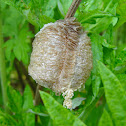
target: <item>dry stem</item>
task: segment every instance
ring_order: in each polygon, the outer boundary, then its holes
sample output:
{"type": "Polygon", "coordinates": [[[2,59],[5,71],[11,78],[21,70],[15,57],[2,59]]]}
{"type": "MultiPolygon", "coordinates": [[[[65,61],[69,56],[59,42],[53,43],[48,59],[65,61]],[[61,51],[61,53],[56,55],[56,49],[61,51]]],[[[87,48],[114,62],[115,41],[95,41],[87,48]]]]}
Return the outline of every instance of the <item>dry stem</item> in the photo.
{"type": "Polygon", "coordinates": [[[65,19],[68,18],[73,17],[81,1],[82,0],[73,0],[73,1],[65,17],[65,19]]]}

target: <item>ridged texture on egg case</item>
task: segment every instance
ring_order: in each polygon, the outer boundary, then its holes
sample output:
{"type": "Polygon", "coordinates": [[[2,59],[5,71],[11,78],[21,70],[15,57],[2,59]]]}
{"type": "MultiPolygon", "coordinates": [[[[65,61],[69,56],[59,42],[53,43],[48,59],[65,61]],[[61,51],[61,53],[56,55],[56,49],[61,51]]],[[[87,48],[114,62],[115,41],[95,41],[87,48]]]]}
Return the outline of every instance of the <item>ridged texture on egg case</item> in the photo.
{"type": "Polygon", "coordinates": [[[82,31],[82,29],[80,25],[80,23],[76,22],[75,18],[68,18],[70,19],[56,21],[55,23],[51,23],[44,25],[44,27],[36,34],[35,39],[33,43],[33,50],[31,55],[30,64],[28,68],[29,73],[36,82],[41,85],[45,87],[47,87],[51,89],[57,93],[63,93],[65,100],[63,105],[68,107],[66,108],[70,108],[72,107],[72,103],[70,98],[72,98],[73,94],[74,91],[81,87],[82,83],[83,85],[87,79],[90,75],[90,72],[92,68],[92,56],[90,40],[86,33],[82,31]]]}

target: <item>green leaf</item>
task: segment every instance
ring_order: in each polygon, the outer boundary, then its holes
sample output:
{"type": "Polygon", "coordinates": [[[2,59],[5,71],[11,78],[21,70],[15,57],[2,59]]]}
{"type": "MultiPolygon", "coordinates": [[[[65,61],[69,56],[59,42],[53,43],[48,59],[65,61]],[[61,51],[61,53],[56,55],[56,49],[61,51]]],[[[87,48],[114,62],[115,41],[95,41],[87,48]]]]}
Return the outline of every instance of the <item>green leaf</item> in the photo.
{"type": "Polygon", "coordinates": [[[69,0],[58,0],[58,7],[63,16],[65,17],[66,14],[72,2],[72,0],[67,1],[69,0]]]}
{"type": "Polygon", "coordinates": [[[116,58],[116,62],[115,60],[116,63],[116,66],[119,66],[126,65],[126,47],[120,51],[116,58]]]}
{"type": "Polygon", "coordinates": [[[94,20],[96,18],[111,17],[113,16],[113,15],[109,13],[100,11],[98,10],[94,10],[92,11],[80,13],[79,17],[78,17],[80,22],[82,23],[86,23],[90,21],[90,20],[94,20]]]}
{"type": "Polygon", "coordinates": [[[118,17],[116,15],[116,9],[118,2],[118,0],[105,0],[107,1],[99,0],[90,0],[86,1],[83,1],[85,2],[81,4],[79,8],[79,10],[77,14],[77,18],[80,20],[78,21],[85,22],[81,25],[83,25],[87,31],[95,33],[97,32],[98,33],[102,32],[107,29],[110,24],[112,23],[114,25],[117,23],[118,19],[118,17]],[[93,21],[94,23],[94,24],[92,23],[93,21]],[[95,19],[95,23],[94,21],[95,19]]]}
{"type": "Polygon", "coordinates": [[[98,126],[104,126],[102,125],[107,126],[113,126],[113,125],[112,121],[108,112],[104,109],[103,113],[100,119],[98,126]]]}
{"type": "Polygon", "coordinates": [[[115,45],[112,45],[108,43],[107,42],[104,38],[104,40],[102,44],[104,47],[109,48],[116,48],[115,45]]]}
{"type": "Polygon", "coordinates": [[[99,74],[97,70],[98,69],[97,66],[97,60],[102,61],[103,61],[103,49],[101,44],[103,40],[101,36],[97,34],[93,34],[90,36],[92,45],[93,60],[93,64],[92,77],[92,87],[94,96],[96,96],[99,91],[99,87],[101,83],[101,80],[99,74]]]}
{"type": "Polygon", "coordinates": [[[19,125],[18,124],[14,118],[8,114],[4,112],[3,113],[0,109],[0,124],[3,126],[9,125],[8,126],[10,125],[11,126],[11,125],[15,126],[19,125]]]}
{"type": "Polygon", "coordinates": [[[126,23],[126,0],[120,0],[118,5],[117,8],[117,14],[119,14],[119,20],[116,26],[116,28],[117,28],[123,24],[125,21],[126,23]]]}
{"type": "Polygon", "coordinates": [[[82,122],[75,116],[65,108],[56,101],[55,101],[53,97],[49,95],[49,94],[42,91],[40,91],[40,95],[48,112],[55,123],[60,126],[84,126],[86,125],[82,122]]]}
{"type": "Polygon", "coordinates": [[[28,109],[32,108],[33,106],[33,99],[31,90],[29,86],[27,85],[26,85],[23,96],[24,98],[23,109],[27,110],[28,109]]]}
{"type": "Polygon", "coordinates": [[[126,47],[122,47],[124,48],[119,51],[118,52],[118,53],[115,59],[115,64],[114,73],[117,74],[124,74],[126,70],[126,47]]]}
{"type": "Polygon", "coordinates": [[[26,22],[22,15],[13,7],[8,7],[10,8],[5,9],[3,13],[4,21],[3,25],[3,29],[4,37],[6,37],[10,39],[4,43],[6,44],[4,44],[6,57],[9,62],[12,60],[12,57],[16,57],[20,62],[22,59],[23,63],[28,64],[29,58],[28,53],[32,52],[31,51],[31,46],[30,44],[31,40],[30,38],[34,37],[32,33],[31,32],[30,30],[29,32],[29,27],[28,22],[26,22]]]}
{"type": "Polygon", "coordinates": [[[117,77],[121,83],[121,84],[126,92],[126,74],[117,74],[117,77]]]}
{"type": "Polygon", "coordinates": [[[43,26],[43,25],[51,22],[55,22],[55,20],[50,18],[51,17],[47,17],[46,15],[41,15],[40,18],[40,23],[42,28],[43,26]]]}
{"type": "Polygon", "coordinates": [[[40,105],[35,106],[32,108],[27,110],[27,113],[31,113],[35,114],[39,116],[45,117],[49,117],[48,113],[47,112],[45,107],[40,104],[40,105]]]}
{"type": "Polygon", "coordinates": [[[86,99],[82,97],[76,97],[78,98],[74,98],[72,101],[72,109],[74,109],[79,106],[82,102],[82,101],[86,99]]]}
{"type": "Polygon", "coordinates": [[[15,45],[13,49],[14,53],[16,58],[20,61],[22,60],[24,64],[28,64],[29,59],[28,54],[31,50],[30,48],[30,44],[29,39],[33,36],[29,30],[28,32],[28,27],[25,27],[25,24],[23,28],[22,28],[17,36],[17,38],[15,38],[14,45],[15,45]]]}
{"type": "Polygon", "coordinates": [[[21,44],[17,42],[19,44],[16,44],[13,50],[14,52],[15,57],[20,61],[22,56],[21,53],[22,55],[22,48],[21,50],[22,46],[21,44]]]}
{"type": "Polygon", "coordinates": [[[20,0],[16,1],[17,0],[1,0],[4,2],[16,8],[19,12],[23,14],[26,19],[32,24],[38,27],[40,27],[46,22],[42,22],[42,16],[45,16],[43,15],[48,16],[45,18],[49,19],[48,23],[51,19],[51,21],[55,21],[53,20],[54,14],[54,10],[57,4],[57,0],[48,0],[44,1],[46,0],[40,0],[42,1],[37,0],[33,1],[34,0],[27,0],[29,1],[23,0],[24,1],[20,0]]]}
{"type": "Polygon", "coordinates": [[[22,110],[22,104],[23,100],[22,102],[22,97],[20,93],[21,92],[19,92],[15,90],[10,86],[9,85],[7,93],[8,97],[8,101],[9,101],[8,105],[9,105],[11,111],[16,113],[20,113],[22,110]]]}
{"type": "Polygon", "coordinates": [[[42,7],[43,14],[49,17],[53,18],[54,14],[54,10],[56,6],[57,2],[57,0],[52,0],[54,1],[50,0],[46,0],[46,2],[43,0],[42,1],[44,5],[42,7]]]}
{"type": "Polygon", "coordinates": [[[35,124],[35,113],[28,112],[28,110],[34,107],[33,104],[33,99],[31,90],[29,86],[27,85],[26,85],[23,96],[24,100],[23,107],[24,113],[21,114],[23,114],[23,118],[25,125],[26,126],[30,125],[28,126],[34,126],[35,124]]]}
{"type": "Polygon", "coordinates": [[[117,74],[124,74],[126,70],[126,65],[122,65],[120,66],[116,66],[114,69],[114,73],[117,74]]]}
{"type": "Polygon", "coordinates": [[[12,51],[14,47],[14,41],[16,40],[12,39],[9,39],[11,40],[6,41],[3,46],[4,48],[5,46],[5,55],[8,61],[10,61],[12,57],[12,55],[14,55],[12,52],[12,51]]]}
{"type": "Polygon", "coordinates": [[[23,119],[26,126],[29,125],[30,126],[34,126],[35,124],[35,113],[30,113],[26,112],[29,111],[27,110],[33,107],[33,99],[31,90],[29,86],[27,85],[26,85],[23,96],[24,100],[23,106],[23,110],[27,111],[23,113],[23,119]]]}
{"type": "MultiPolygon", "coordinates": [[[[100,105],[97,105],[96,103],[95,108],[94,106],[92,110],[91,108],[91,112],[89,109],[90,112],[85,121],[84,121],[87,126],[98,126],[98,122],[100,117],[101,117],[104,107],[104,104],[100,105]]],[[[106,126],[106,125],[105,124],[105,126],[106,126]]]]}
{"type": "Polygon", "coordinates": [[[91,112],[96,106],[96,104],[101,97],[104,93],[104,92],[103,88],[100,88],[99,90],[99,94],[98,92],[97,97],[93,96],[92,97],[88,96],[86,100],[86,102],[84,106],[83,110],[79,116],[79,118],[85,122],[86,118],[87,119],[91,112]]]}
{"type": "Polygon", "coordinates": [[[101,76],[105,91],[105,96],[110,110],[112,114],[113,120],[114,118],[115,123],[117,126],[121,125],[122,126],[126,124],[126,106],[125,108],[126,104],[126,95],[124,90],[122,86],[117,78],[104,64],[99,61],[98,60],[98,64],[100,75],[101,76]]]}
{"type": "Polygon", "coordinates": [[[50,115],[44,113],[33,111],[32,109],[28,109],[27,113],[32,113],[36,115],[43,116],[45,116],[46,117],[50,115]]]}
{"type": "Polygon", "coordinates": [[[35,126],[35,114],[33,113],[23,113],[22,115],[24,123],[25,126],[35,126]]]}
{"type": "Polygon", "coordinates": [[[104,52],[103,59],[105,64],[108,65],[111,70],[114,70],[115,60],[115,49],[113,45],[114,44],[113,37],[113,25],[111,24],[103,35],[103,40],[102,44],[104,48],[103,49],[103,54],[104,52]]]}

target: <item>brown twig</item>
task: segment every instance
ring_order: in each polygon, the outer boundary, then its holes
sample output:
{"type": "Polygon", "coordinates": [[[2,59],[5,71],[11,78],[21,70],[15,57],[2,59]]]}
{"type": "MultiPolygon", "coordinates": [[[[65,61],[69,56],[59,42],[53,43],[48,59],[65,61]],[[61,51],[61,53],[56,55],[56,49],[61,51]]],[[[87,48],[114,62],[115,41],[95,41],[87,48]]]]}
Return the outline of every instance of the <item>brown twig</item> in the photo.
{"type": "MultiPolygon", "coordinates": [[[[70,17],[74,16],[75,13],[81,1],[82,0],[73,0],[73,1],[65,17],[65,19],[70,17]]],[[[39,90],[40,90],[43,88],[39,85],[37,85],[35,99],[35,103],[33,104],[37,105],[39,103],[40,99],[39,90]]]]}
{"type": "Polygon", "coordinates": [[[21,88],[22,86],[21,92],[23,93],[25,86],[25,84],[22,78],[22,75],[20,69],[19,71],[18,62],[17,64],[16,60],[14,60],[14,65],[16,69],[20,83],[21,83],[21,88]]]}
{"type": "Polygon", "coordinates": [[[36,87],[35,83],[32,82],[30,76],[29,76],[27,71],[25,67],[21,61],[20,63],[17,59],[17,62],[19,62],[19,64],[23,73],[26,77],[26,80],[33,91],[35,95],[36,87]]]}
{"type": "Polygon", "coordinates": [[[65,17],[65,19],[68,18],[73,17],[81,1],[82,0],[73,0],[73,1],[65,17]]]}
{"type": "MultiPolygon", "coordinates": [[[[36,90],[35,99],[34,104],[35,106],[39,104],[40,102],[41,101],[42,101],[40,97],[39,90],[42,90],[43,87],[38,84],[36,90]]],[[[36,123],[38,118],[37,117],[39,116],[35,115],[35,121],[36,123]]]]}
{"type": "Polygon", "coordinates": [[[42,85],[41,87],[38,83],[36,90],[35,99],[34,104],[35,106],[39,104],[40,100],[39,90],[42,90],[42,85]]]}

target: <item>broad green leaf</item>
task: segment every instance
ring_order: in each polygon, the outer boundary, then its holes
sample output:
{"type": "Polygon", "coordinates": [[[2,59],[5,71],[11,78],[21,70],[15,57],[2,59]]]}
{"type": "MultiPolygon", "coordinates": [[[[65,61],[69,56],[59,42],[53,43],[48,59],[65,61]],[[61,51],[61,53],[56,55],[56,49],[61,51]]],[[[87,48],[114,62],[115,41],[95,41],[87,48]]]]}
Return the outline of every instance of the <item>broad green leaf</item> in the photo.
{"type": "Polygon", "coordinates": [[[55,20],[64,19],[64,17],[60,10],[59,11],[60,7],[58,7],[59,5],[59,0],[57,2],[57,5],[55,9],[54,10],[55,14],[54,12],[54,16],[55,20]]]}
{"type": "MultiPolygon", "coordinates": [[[[15,7],[18,11],[24,15],[29,22],[36,26],[39,26],[38,20],[36,15],[33,14],[35,13],[33,13],[30,11],[31,12],[27,11],[28,9],[29,11],[29,7],[31,9],[30,6],[28,6],[25,1],[25,4],[23,1],[19,0],[20,1],[12,0],[2,0],[2,1],[11,6],[15,7]],[[26,14],[26,11],[28,12],[26,14]]],[[[29,3],[29,5],[32,4],[31,5],[35,3],[33,2],[33,3],[29,3]]],[[[36,4],[37,2],[38,1],[35,2],[36,4]]],[[[38,7],[37,9],[39,9],[38,7]]]]}
{"type": "Polygon", "coordinates": [[[111,23],[112,23],[113,19],[112,17],[105,17],[101,19],[96,19],[98,20],[97,23],[91,26],[90,24],[89,28],[90,26],[90,31],[94,32],[92,33],[98,32],[96,33],[100,33],[108,28],[111,23]]]}
{"type": "Polygon", "coordinates": [[[120,50],[117,55],[115,59],[115,64],[114,73],[117,74],[124,74],[126,70],[126,46],[125,48],[123,47],[124,48],[120,50]]]}
{"type": "Polygon", "coordinates": [[[57,4],[57,0],[45,0],[47,1],[43,0],[39,1],[40,0],[34,0],[36,1],[30,0],[29,1],[23,0],[24,1],[20,0],[17,1],[13,0],[1,0],[4,2],[16,8],[30,23],[38,27],[44,26],[43,25],[44,23],[41,17],[45,15],[46,19],[47,19],[49,20],[45,22],[47,22],[51,21],[51,22],[55,20],[53,20],[54,14],[54,10],[57,4]]]}
{"type": "Polygon", "coordinates": [[[4,43],[6,57],[9,62],[12,61],[13,58],[11,57],[16,57],[19,61],[21,60],[24,62],[22,63],[28,64],[29,59],[28,54],[29,53],[31,52],[31,48],[30,44],[31,40],[29,39],[33,37],[33,35],[30,30],[29,32],[29,28],[28,24],[20,13],[13,7],[9,7],[9,8],[4,10],[3,13],[4,20],[3,29],[4,29],[3,32],[4,37],[6,37],[10,38],[9,40],[5,42],[5,45],[4,43]]]}
{"type": "Polygon", "coordinates": [[[108,28],[103,35],[103,37],[104,41],[103,41],[102,45],[107,48],[116,48],[115,44],[114,46],[113,43],[114,45],[113,38],[113,25],[111,23],[108,28]]]}
{"type": "Polygon", "coordinates": [[[21,92],[19,92],[15,90],[10,86],[9,85],[7,93],[8,97],[8,101],[9,103],[8,104],[11,111],[16,113],[20,113],[22,110],[22,104],[23,100],[22,102],[22,97],[20,93],[21,92]]]}
{"type": "Polygon", "coordinates": [[[33,99],[31,90],[29,86],[27,85],[26,85],[23,96],[24,99],[23,108],[24,109],[26,110],[32,108],[33,106],[33,99]]]}
{"type": "Polygon", "coordinates": [[[79,13],[81,14],[77,16],[79,16],[78,19],[81,23],[87,23],[91,20],[93,20],[97,18],[110,17],[114,16],[113,15],[109,13],[100,11],[98,10],[92,10],[94,11],[79,13]]]}
{"type": "Polygon", "coordinates": [[[35,114],[33,113],[26,113],[28,112],[22,114],[22,115],[24,123],[25,126],[35,126],[35,114]]]}
{"type": "Polygon", "coordinates": [[[17,121],[11,116],[8,114],[4,112],[3,113],[0,109],[0,125],[3,126],[7,126],[5,125],[10,126],[8,125],[12,126],[10,125],[17,126],[18,125],[17,121]]]}
{"type": "Polygon", "coordinates": [[[29,59],[28,54],[30,51],[31,53],[30,44],[30,38],[34,35],[30,34],[32,33],[28,31],[28,27],[23,27],[20,31],[18,35],[17,34],[17,38],[15,38],[13,51],[14,51],[15,56],[20,62],[22,59],[23,63],[28,64],[29,59]]]}
{"type": "Polygon", "coordinates": [[[35,124],[35,113],[30,113],[26,112],[29,111],[27,110],[33,107],[33,102],[32,93],[30,87],[27,85],[26,85],[23,96],[24,100],[23,106],[23,110],[25,110],[23,114],[23,118],[24,120],[25,126],[29,125],[30,126],[34,126],[35,124]]]}
{"type": "Polygon", "coordinates": [[[56,126],[58,125],[54,124],[53,120],[49,117],[51,116],[45,117],[40,116],[41,124],[40,126],[42,125],[43,126],[56,126]]]}
{"type": "Polygon", "coordinates": [[[102,114],[104,108],[104,104],[102,103],[101,105],[97,105],[97,102],[94,108],[93,106],[93,110],[92,108],[91,110],[85,121],[84,121],[87,126],[98,126],[98,122],[102,114]]]}
{"type": "Polygon", "coordinates": [[[67,1],[69,0],[58,0],[58,7],[63,16],[65,17],[66,14],[72,2],[72,0],[67,1]]]}
{"type": "Polygon", "coordinates": [[[103,59],[105,64],[108,65],[111,70],[114,70],[115,60],[115,49],[113,45],[114,44],[113,37],[113,26],[111,23],[108,28],[104,34],[103,35],[103,44],[102,42],[103,48],[103,54],[104,52],[103,59]]]}
{"type": "Polygon", "coordinates": [[[17,36],[18,32],[18,29],[21,28],[25,20],[21,14],[13,7],[12,6],[8,7],[7,8],[7,4],[6,7],[3,11],[2,13],[3,17],[2,15],[3,19],[3,23],[4,21],[3,26],[2,30],[3,28],[3,33],[4,37],[17,36]]]}
{"type": "Polygon", "coordinates": [[[107,126],[113,126],[113,125],[112,121],[108,112],[104,109],[103,113],[100,119],[98,126],[104,126],[102,125],[107,126]]]}
{"type": "Polygon", "coordinates": [[[51,17],[47,17],[46,15],[41,15],[40,18],[40,24],[42,28],[43,26],[43,25],[51,22],[55,22],[55,20],[50,18],[51,17]]]}
{"type": "Polygon", "coordinates": [[[109,48],[116,48],[115,45],[112,45],[108,43],[107,42],[104,38],[104,40],[102,44],[104,47],[109,48]]]}
{"type": "Polygon", "coordinates": [[[103,3],[102,0],[88,0],[85,2],[84,0],[84,5],[86,6],[84,6],[86,11],[94,10],[97,9],[101,9],[103,7],[103,3]]]}
{"type": "Polygon", "coordinates": [[[116,24],[118,19],[116,15],[116,9],[118,2],[118,0],[110,0],[112,1],[108,0],[105,1],[101,0],[89,0],[81,4],[78,12],[77,15],[77,16],[80,22],[81,21],[85,23],[83,25],[87,31],[95,33],[97,32],[99,33],[107,29],[110,24],[112,23],[114,25],[116,24]]]}
{"type": "Polygon", "coordinates": [[[7,102],[8,106],[8,107],[11,113],[13,113],[11,116],[16,120],[18,120],[18,125],[20,126],[24,125],[24,122],[22,120],[22,106],[23,102],[22,97],[19,91],[14,90],[10,85],[7,90],[8,100],[8,104],[7,102]]]}
{"type": "Polygon", "coordinates": [[[85,4],[85,10],[88,11],[98,9],[102,11],[112,13],[110,14],[115,14],[116,13],[113,9],[116,4],[117,4],[119,0],[88,0],[85,2],[84,0],[85,4]]]}
{"type": "Polygon", "coordinates": [[[102,61],[103,61],[103,49],[101,44],[103,40],[101,36],[97,34],[93,34],[90,36],[91,40],[92,47],[93,59],[93,63],[92,78],[92,87],[94,96],[97,96],[97,94],[99,91],[99,87],[101,83],[101,80],[99,74],[97,70],[98,69],[97,66],[97,60],[102,61]]]}
{"type": "Polygon", "coordinates": [[[117,14],[119,14],[119,20],[116,26],[116,28],[117,28],[123,24],[125,21],[126,23],[126,0],[120,0],[118,5],[117,8],[117,14]]]}
{"type": "Polygon", "coordinates": [[[102,89],[101,87],[99,90],[98,96],[97,94],[97,97],[93,96],[92,97],[88,96],[86,100],[86,102],[84,106],[83,110],[79,116],[79,118],[85,122],[85,119],[86,121],[91,112],[96,106],[96,104],[101,97],[104,93],[103,87],[102,89]]]}
{"type": "Polygon", "coordinates": [[[54,10],[57,4],[57,0],[52,0],[54,1],[50,0],[46,0],[46,2],[43,0],[42,0],[44,5],[42,7],[43,14],[51,18],[55,17],[54,16],[54,10]]]}
{"type": "Polygon", "coordinates": [[[5,49],[5,55],[8,61],[10,61],[12,57],[12,55],[14,55],[12,52],[12,51],[14,47],[14,39],[9,39],[11,40],[6,41],[6,44],[5,42],[3,46],[5,49]]]}
{"type": "Polygon", "coordinates": [[[113,44],[113,25],[111,23],[108,28],[103,35],[104,39],[106,39],[106,42],[109,44],[113,44]]]}
{"type": "Polygon", "coordinates": [[[120,51],[116,58],[116,62],[115,60],[116,63],[116,66],[126,65],[126,47],[120,51]]]}
{"type": "Polygon", "coordinates": [[[84,126],[86,125],[82,122],[75,116],[69,111],[65,108],[52,98],[53,97],[49,95],[49,94],[42,91],[40,91],[40,95],[48,112],[51,117],[56,124],[56,125],[63,126],[84,126]]]}
{"type": "Polygon", "coordinates": [[[119,125],[122,126],[126,124],[126,106],[125,108],[126,104],[126,95],[124,90],[122,86],[117,78],[104,64],[99,61],[98,60],[98,65],[101,78],[104,86],[105,92],[105,96],[110,110],[112,114],[112,116],[116,125],[119,126],[119,125]]]}
{"type": "Polygon", "coordinates": [[[114,73],[117,74],[124,74],[126,70],[126,65],[122,65],[120,66],[116,66],[114,69],[114,73]]]}
{"type": "Polygon", "coordinates": [[[126,93],[126,74],[117,74],[117,77],[121,83],[121,84],[123,87],[126,93]]]}
{"type": "Polygon", "coordinates": [[[13,50],[14,52],[15,57],[20,61],[21,61],[22,55],[22,53],[25,53],[23,52],[22,51],[22,46],[19,42],[18,44],[18,40],[17,43],[14,48],[13,50]]]}

